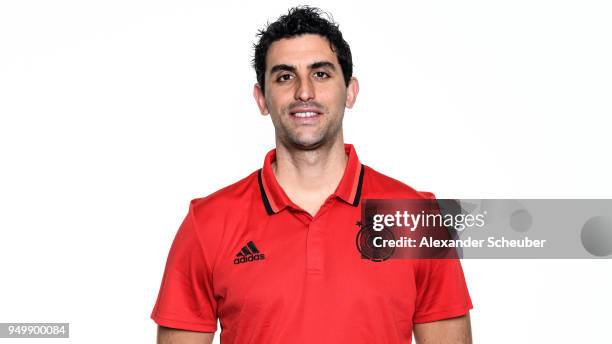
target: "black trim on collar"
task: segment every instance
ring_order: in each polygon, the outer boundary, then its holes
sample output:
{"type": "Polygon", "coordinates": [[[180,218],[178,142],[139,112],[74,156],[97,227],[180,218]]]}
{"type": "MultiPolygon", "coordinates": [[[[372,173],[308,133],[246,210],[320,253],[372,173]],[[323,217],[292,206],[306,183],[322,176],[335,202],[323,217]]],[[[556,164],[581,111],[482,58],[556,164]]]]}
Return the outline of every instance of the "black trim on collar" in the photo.
{"type": "Polygon", "coordinates": [[[361,168],[359,178],[357,189],[356,191],[354,200],[352,204],[353,206],[357,206],[359,204],[361,193],[363,180],[364,170],[364,166],[365,165],[361,164],[361,168]]]}
{"type": "Polygon", "coordinates": [[[273,209],[272,209],[264,189],[261,176],[262,171],[261,168],[258,172],[258,181],[261,195],[264,206],[268,215],[270,215],[274,214],[274,213],[273,209]]]}

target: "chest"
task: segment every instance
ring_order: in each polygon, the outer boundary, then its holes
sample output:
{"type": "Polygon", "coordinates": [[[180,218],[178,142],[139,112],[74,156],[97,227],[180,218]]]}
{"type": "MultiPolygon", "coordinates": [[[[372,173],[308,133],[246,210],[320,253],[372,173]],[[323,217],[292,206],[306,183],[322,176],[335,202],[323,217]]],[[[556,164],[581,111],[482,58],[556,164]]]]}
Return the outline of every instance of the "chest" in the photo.
{"type": "Polygon", "coordinates": [[[388,313],[390,317],[399,314],[409,318],[414,307],[415,289],[413,267],[410,261],[392,259],[380,262],[363,259],[357,247],[356,240],[359,229],[360,209],[356,207],[337,208],[332,212],[320,212],[315,217],[285,211],[259,221],[246,219],[234,228],[229,228],[213,272],[214,290],[219,302],[219,313],[222,318],[230,319],[250,313],[266,314],[275,319],[281,315],[286,318],[307,319],[310,315],[316,322],[325,317],[336,318],[357,314],[364,309],[371,309],[376,314],[388,313]]]}

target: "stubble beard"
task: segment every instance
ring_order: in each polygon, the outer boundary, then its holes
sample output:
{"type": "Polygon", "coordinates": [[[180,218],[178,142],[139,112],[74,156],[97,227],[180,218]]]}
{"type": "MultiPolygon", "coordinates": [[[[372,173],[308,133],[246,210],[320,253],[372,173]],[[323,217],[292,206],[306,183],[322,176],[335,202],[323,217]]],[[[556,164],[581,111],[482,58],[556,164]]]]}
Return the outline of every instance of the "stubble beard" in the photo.
{"type": "Polygon", "coordinates": [[[328,124],[327,127],[323,128],[314,135],[314,137],[304,138],[300,136],[297,132],[293,131],[280,122],[280,128],[276,128],[276,134],[286,146],[302,150],[313,150],[325,145],[333,143],[336,137],[341,133],[342,127],[343,114],[340,114],[338,120],[328,124]]]}

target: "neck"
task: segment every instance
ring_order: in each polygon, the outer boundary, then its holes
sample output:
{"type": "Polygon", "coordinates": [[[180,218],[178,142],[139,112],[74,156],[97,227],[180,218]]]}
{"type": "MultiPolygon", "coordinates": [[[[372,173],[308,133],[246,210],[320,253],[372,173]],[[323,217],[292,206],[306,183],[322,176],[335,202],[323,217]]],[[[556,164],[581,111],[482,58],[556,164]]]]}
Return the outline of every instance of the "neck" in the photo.
{"type": "Polygon", "coordinates": [[[338,139],[326,145],[310,150],[304,150],[286,146],[277,141],[276,154],[276,160],[271,166],[277,180],[290,199],[299,206],[313,214],[321,203],[334,192],[342,178],[347,162],[347,158],[344,148],[343,138],[340,134],[338,139]]]}

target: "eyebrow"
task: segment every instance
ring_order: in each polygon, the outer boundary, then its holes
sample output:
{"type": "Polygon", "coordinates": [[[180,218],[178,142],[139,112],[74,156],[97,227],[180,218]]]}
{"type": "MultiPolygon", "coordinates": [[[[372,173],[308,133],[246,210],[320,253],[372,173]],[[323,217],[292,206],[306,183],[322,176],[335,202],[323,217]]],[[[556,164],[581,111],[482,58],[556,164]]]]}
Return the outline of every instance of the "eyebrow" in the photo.
{"type": "MultiPolygon", "coordinates": [[[[283,64],[280,64],[273,66],[270,71],[270,74],[280,71],[296,72],[296,67],[291,65],[283,64]]],[[[328,61],[318,61],[309,65],[308,68],[312,70],[312,69],[316,69],[324,67],[330,68],[331,70],[335,71],[335,67],[334,64],[328,61]]]]}
{"type": "Polygon", "coordinates": [[[316,69],[326,67],[332,69],[330,70],[335,70],[335,68],[334,64],[328,61],[320,61],[314,63],[309,66],[310,69],[316,69]]]}

